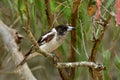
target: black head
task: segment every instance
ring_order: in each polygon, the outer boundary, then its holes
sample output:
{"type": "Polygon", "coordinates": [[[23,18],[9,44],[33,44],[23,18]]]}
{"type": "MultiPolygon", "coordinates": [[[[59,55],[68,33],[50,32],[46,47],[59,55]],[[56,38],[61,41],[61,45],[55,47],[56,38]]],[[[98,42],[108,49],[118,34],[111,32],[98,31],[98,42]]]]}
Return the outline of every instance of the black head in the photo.
{"type": "Polygon", "coordinates": [[[55,28],[59,35],[63,35],[67,32],[70,31],[75,30],[75,28],[70,26],[64,25],[59,25],[55,27],[55,28]]]}

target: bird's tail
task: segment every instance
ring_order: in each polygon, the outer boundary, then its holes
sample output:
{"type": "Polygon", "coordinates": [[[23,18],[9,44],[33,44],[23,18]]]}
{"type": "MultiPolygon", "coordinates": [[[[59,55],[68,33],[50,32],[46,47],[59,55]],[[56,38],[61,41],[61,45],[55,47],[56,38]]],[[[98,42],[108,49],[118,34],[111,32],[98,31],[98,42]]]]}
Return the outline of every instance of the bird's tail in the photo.
{"type": "Polygon", "coordinates": [[[24,55],[24,59],[20,62],[21,63],[17,65],[17,67],[22,66],[26,61],[28,57],[31,53],[33,51],[33,47],[35,46],[32,46],[29,51],[30,52],[28,52],[24,55]]]}

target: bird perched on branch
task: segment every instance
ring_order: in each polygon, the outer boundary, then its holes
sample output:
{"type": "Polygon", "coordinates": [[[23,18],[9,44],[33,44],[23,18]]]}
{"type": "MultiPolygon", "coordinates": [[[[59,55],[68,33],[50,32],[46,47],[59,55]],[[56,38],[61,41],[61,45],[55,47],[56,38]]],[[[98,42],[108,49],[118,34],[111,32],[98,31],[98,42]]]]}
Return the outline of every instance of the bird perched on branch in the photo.
{"type": "MultiPolygon", "coordinates": [[[[75,30],[75,28],[70,26],[64,25],[59,25],[53,28],[42,36],[41,36],[37,42],[39,44],[39,48],[43,51],[50,53],[51,52],[58,48],[64,41],[67,35],[70,31],[75,30]]],[[[25,54],[24,58],[20,64],[18,65],[23,65],[26,61],[27,57],[33,52],[34,46],[32,46],[30,50],[29,50],[27,54],[25,54]]]]}

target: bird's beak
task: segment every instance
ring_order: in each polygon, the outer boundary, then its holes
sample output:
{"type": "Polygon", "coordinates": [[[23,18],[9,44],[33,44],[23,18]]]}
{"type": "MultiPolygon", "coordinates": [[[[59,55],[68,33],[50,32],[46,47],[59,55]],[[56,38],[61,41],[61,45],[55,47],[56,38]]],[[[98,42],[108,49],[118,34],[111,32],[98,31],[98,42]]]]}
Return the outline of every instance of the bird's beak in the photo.
{"type": "Polygon", "coordinates": [[[70,31],[75,30],[75,27],[69,26],[68,27],[67,31],[70,31]]]}

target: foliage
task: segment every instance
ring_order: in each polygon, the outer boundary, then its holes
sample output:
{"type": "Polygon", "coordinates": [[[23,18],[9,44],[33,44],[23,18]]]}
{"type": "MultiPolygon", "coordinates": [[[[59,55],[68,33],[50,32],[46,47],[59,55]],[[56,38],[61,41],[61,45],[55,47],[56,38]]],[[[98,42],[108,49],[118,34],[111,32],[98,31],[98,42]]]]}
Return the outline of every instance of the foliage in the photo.
{"type": "MultiPolygon", "coordinates": [[[[104,64],[102,65],[106,66],[106,70],[102,72],[105,80],[112,80],[117,79],[115,80],[120,80],[119,73],[120,75],[120,59],[119,61],[120,54],[119,56],[120,49],[119,42],[120,40],[119,35],[120,31],[118,26],[117,28],[115,25],[115,18],[113,15],[112,18],[109,22],[108,24],[109,24],[107,29],[102,40],[99,45],[99,48],[97,49],[96,62],[97,63],[104,64]]],[[[94,34],[97,39],[104,27],[99,24],[95,23],[94,24],[93,18],[95,14],[92,16],[89,15],[89,0],[81,0],[77,15],[78,16],[76,24],[76,33],[77,39],[76,43],[75,56],[77,62],[82,61],[88,61],[90,54],[91,56],[91,51],[94,43],[93,38],[94,34]]],[[[21,51],[25,53],[29,49],[31,44],[26,36],[26,33],[24,29],[26,19],[25,10],[25,5],[24,0],[1,0],[0,3],[0,19],[10,26],[16,29],[22,34],[26,37],[25,38],[21,44],[21,51]],[[15,20],[19,17],[21,18],[17,21],[15,20]]],[[[50,28],[45,10],[46,10],[45,1],[43,0],[29,0],[29,10],[31,26],[31,30],[37,41],[39,37],[39,36],[50,29],[48,28],[50,28]]],[[[47,59],[43,57],[39,56],[35,57],[37,58],[33,58],[28,61],[28,63],[31,69],[37,68],[35,67],[41,67],[37,69],[39,70],[34,70],[32,71],[35,76],[39,80],[44,79],[49,80],[47,79],[52,80],[61,79],[59,73],[51,62],[47,59]]],[[[73,0],[50,0],[50,4],[51,12],[54,18],[54,22],[53,20],[54,25],[63,24],[71,24],[71,17],[73,2],[73,0]]],[[[105,18],[105,19],[109,16],[111,12],[115,13],[115,1],[113,0],[103,0],[101,10],[101,16],[105,18]]],[[[71,38],[70,34],[67,39],[62,46],[58,49],[62,56],[62,60],[63,62],[67,62],[69,56],[71,43],[70,42],[71,38]]],[[[92,80],[91,76],[89,72],[89,68],[80,67],[76,69],[75,80],[92,80]]],[[[4,57],[9,55],[8,53],[6,56],[6,52],[1,52],[4,50],[1,50],[0,53],[1,57],[0,58],[0,68],[3,67],[4,68],[3,62],[9,60],[4,57]]],[[[18,75],[17,74],[13,74],[7,73],[9,74],[3,74],[5,77],[9,76],[11,78],[8,80],[16,80],[13,76],[18,77],[18,75]]],[[[0,75],[0,79],[3,80],[7,80],[8,78],[4,78],[2,77],[4,76],[0,75]]],[[[5,70],[9,70],[10,71],[13,67],[13,66],[9,68],[5,68],[5,70]]],[[[11,59],[8,65],[12,65],[10,63],[14,64],[13,63],[11,59]]],[[[0,49],[2,49],[1,46],[3,45],[0,45],[0,49]]],[[[95,6],[95,3],[91,5],[95,6]]],[[[94,7],[97,12],[96,8],[94,7]]]]}

